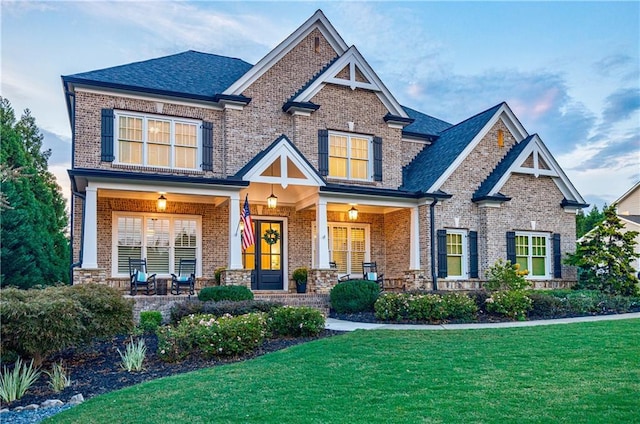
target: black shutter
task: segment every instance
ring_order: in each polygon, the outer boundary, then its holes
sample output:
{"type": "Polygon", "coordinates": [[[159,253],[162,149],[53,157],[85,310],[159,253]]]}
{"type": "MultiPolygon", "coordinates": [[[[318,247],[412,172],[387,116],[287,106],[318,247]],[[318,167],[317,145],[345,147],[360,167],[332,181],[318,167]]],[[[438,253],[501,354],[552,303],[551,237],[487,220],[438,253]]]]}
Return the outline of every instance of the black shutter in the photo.
{"type": "Polygon", "coordinates": [[[113,162],[115,158],[114,153],[114,109],[102,109],[101,114],[101,160],[107,162],[113,162]]]}
{"type": "Polygon", "coordinates": [[[329,160],[329,143],[328,130],[318,130],[318,172],[323,176],[328,176],[329,160]]]}
{"type": "Polygon", "coordinates": [[[511,264],[515,264],[516,262],[516,251],[515,236],[515,232],[507,232],[506,235],[507,256],[507,260],[511,262],[511,264]]]}
{"type": "Polygon", "coordinates": [[[374,181],[382,181],[382,137],[373,137],[373,168],[374,172],[373,175],[374,181]]]}
{"type": "Polygon", "coordinates": [[[477,235],[477,231],[469,231],[468,237],[469,253],[470,264],[469,275],[470,278],[479,278],[478,265],[478,256],[477,235]]]}
{"type": "Polygon", "coordinates": [[[213,171],[213,122],[203,121],[202,124],[202,138],[203,142],[202,165],[202,171],[213,171]]]}
{"type": "Polygon", "coordinates": [[[446,230],[437,230],[437,242],[438,270],[438,278],[446,278],[448,274],[447,259],[446,232],[446,230]]]}
{"type": "Polygon", "coordinates": [[[552,238],[553,242],[553,252],[554,258],[553,262],[554,266],[554,278],[562,278],[561,257],[561,234],[555,233],[552,238]]]}

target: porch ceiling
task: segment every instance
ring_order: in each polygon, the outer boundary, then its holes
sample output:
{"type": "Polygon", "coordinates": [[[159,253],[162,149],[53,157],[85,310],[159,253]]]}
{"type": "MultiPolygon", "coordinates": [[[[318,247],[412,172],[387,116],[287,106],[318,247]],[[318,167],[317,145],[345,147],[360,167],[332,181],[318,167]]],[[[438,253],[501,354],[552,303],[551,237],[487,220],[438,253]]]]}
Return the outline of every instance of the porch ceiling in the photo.
{"type": "Polygon", "coordinates": [[[161,193],[166,197],[168,202],[200,203],[219,205],[228,199],[224,197],[214,196],[195,195],[183,194],[175,192],[165,191],[135,191],[108,189],[98,189],[98,196],[104,198],[109,198],[132,199],[156,201],[161,193]]]}

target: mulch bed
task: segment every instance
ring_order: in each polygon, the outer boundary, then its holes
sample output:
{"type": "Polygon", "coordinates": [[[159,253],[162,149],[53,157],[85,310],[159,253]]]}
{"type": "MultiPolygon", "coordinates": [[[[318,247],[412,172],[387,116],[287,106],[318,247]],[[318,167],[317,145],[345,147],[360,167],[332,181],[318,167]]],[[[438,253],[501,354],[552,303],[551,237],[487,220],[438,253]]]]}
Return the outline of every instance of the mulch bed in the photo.
{"type": "Polygon", "coordinates": [[[143,335],[148,352],[144,363],[145,370],[141,372],[128,372],[121,368],[121,358],[117,349],[123,352],[130,340],[127,336],[117,336],[107,340],[96,341],[85,347],[67,349],[46,361],[40,369],[50,371],[53,363],[62,361],[71,375],[72,385],[61,392],[55,394],[48,385],[49,379],[44,373],[22,398],[2,407],[14,408],[31,404],[39,404],[49,399],[59,399],[66,403],[75,394],[81,393],[85,399],[154,379],[192,371],[251,359],[272,352],[313,340],[343,334],[343,332],[324,330],[316,337],[289,339],[268,340],[257,350],[249,354],[237,357],[208,359],[193,357],[178,363],[166,363],[157,357],[157,337],[153,335],[143,335]]]}

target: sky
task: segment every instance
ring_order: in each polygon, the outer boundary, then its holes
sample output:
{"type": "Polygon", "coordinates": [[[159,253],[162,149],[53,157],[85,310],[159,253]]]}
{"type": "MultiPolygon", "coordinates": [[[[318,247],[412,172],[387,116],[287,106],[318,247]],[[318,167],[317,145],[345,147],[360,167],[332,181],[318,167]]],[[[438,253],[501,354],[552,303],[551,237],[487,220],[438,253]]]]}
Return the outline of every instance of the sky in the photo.
{"type": "Polygon", "coordinates": [[[9,100],[18,116],[29,107],[43,133],[45,147],[53,150],[48,164],[68,198],[69,182],[66,171],[71,162],[71,131],[60,77],[192,50],[240,58],[254,64],[321,8],[348,45],[354,45],[401,104],[454,124],[506,100],[529,134],[538,133],[585,200],[593,205],[611,204],[640,179],[640,2],[479,2],[364,2],[308,2],[126,1],[114,2],[92,1],[1,1],[0,94],[9,100]]]}

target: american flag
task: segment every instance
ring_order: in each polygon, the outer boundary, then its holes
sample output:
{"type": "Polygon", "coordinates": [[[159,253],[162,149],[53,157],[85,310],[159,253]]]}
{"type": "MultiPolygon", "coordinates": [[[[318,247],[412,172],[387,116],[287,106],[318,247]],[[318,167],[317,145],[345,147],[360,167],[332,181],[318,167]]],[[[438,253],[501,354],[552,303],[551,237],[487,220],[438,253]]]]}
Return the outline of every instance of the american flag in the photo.
{"type": "Polygon", "coordinates": [[[254,233],[248,200],[248,194],[245,198],[244,205],[241,212],[241,220],[243,224],[242,241],[242,247],[244,251],[255,243],[255,238],[254,233]]]}

